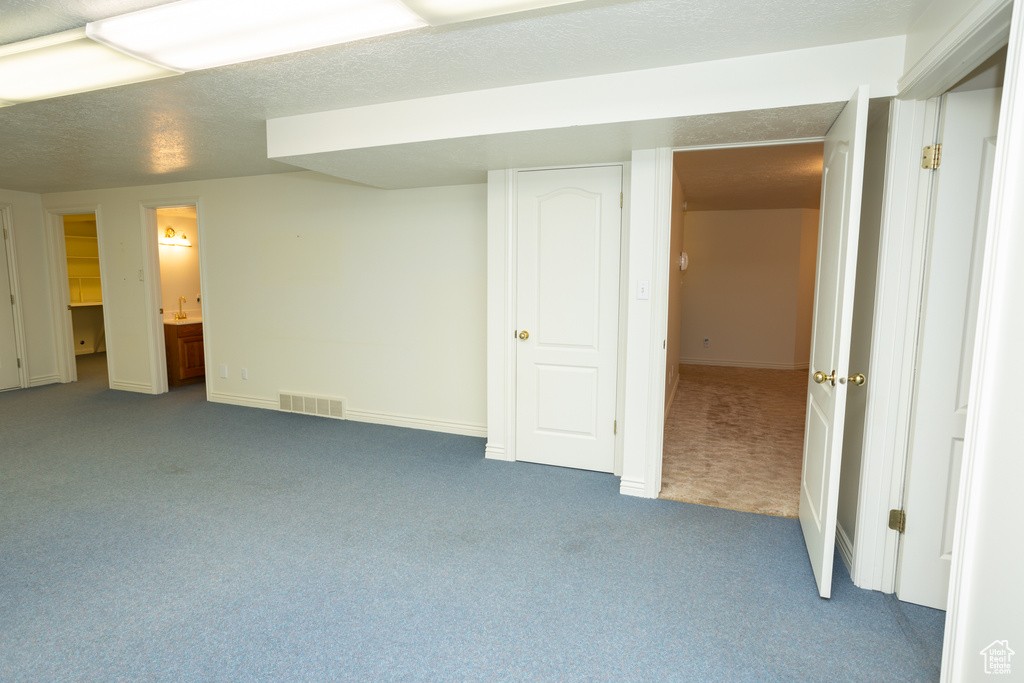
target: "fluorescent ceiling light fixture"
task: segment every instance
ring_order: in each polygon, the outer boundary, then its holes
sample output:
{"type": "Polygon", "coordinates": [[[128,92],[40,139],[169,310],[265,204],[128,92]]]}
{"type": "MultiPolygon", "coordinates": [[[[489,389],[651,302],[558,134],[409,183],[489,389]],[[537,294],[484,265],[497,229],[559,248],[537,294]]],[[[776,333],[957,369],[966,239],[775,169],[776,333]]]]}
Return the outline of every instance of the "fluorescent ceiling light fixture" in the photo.
{"type": "Polygon", "coordinates": [[[406,0],[406,5],[433,26],[442,25],[554,6],[576,2],[581,0],[406,0]]]}
{"type": "Polygon", "coordinates": [[[398,0],[181,0],[175,2],[86,24],[89,38],[157,65],[180,71],[192,71],[248,61],[423,27],[427,24],[398,0]]]}
{"type": "Polygon", "coordinates": [[[144,62],[89,40],[83,28],[64,32],[0,47],[0,105],[21,103],[176,75],[172,71],[144,62]]]}

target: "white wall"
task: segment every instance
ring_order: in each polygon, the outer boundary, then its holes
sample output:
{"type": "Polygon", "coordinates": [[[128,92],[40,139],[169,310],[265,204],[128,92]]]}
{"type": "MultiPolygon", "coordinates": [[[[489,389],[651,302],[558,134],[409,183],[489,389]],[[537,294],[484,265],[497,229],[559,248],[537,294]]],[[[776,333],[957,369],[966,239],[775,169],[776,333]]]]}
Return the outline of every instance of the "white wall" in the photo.
{"type": "Polygon", "coordinates": [[[393,191],[376,190],[313,173],[300,173],[44,195],[46,207],[97,203],[108,320],[108,353],[115,385],[152,386],[145,290],[137,275],[144,265],[141,203],[197,197],[201,230],[199,251],[203,264],[204,336],[208,362],[207,387],[213,400],[269,407],[276,406],[279,391],[345,398],[350,417],[484,435],[485,271],[486,206],[484,185],[393,191]],[[217,371],[220,364],[228,366],[229,378],[221,379],[217,371]],[[240,379],[241,368],[248,369],[249,380],[240,379]]]}
{"type": "Polygon", "coordinates": [[[173,228],[177,235],[186,235],[193,246],[159,245],[161,297],[165,320],[174,320],[174,314],[179,311],[179,302],[183,311],[190,320],[201,316],[201,290],[198,228],[196,219],[188,216],[166,215],[157,209],[157,227],[158,237],[162,237],[165,229],[169,227],[173,228]],[[181,296],[187,299],[183,302],[178,301],[181,296]]]}
{"type": "MultiPolygon", "coordinates": [[[[867,130],[863,193],[861,214],[849,368],[851,374],[864,373],[872,382],[874,373],[869,365],[882,221],[885,165],[888,140],[889,108],[873,111],[867,130]]],[[[837,525],[837,542],[842,557],[849,570],[853,567],[855,538],[868,393],[867,388],[850,385],[848,392],[842,453],[837,525]]]]}
{"type": "Polygon", "coordinates": [[[785,209],[778,210],[687,212],[683,246],[690,258],[690,267],[684,274],[681,301],[682,318],[679,360],[683,363],[792,369],[807,367],[812,307],[806,301],[813,298],[813,258],[809,278],[807,265],[810,243],[816,244],[818,210],[785,209]]]}
{"type": "Polygon", "coordinates": [[[0,190],[0,203],[12,206],[12,230],[15,240],[19,287],[26,345],[26,356],[23,360],[27,363],[29,383],[33,386],[59,381],[58,374],[47,257],[46,239],[43,220],[41,195],[14,191],[0,190]]]}

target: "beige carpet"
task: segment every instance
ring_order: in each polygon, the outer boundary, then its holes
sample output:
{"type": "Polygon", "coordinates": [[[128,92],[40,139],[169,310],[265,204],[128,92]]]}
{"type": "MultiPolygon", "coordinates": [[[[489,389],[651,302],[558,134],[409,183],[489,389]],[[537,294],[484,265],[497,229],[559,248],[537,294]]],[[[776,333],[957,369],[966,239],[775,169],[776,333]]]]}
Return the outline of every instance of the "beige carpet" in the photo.
{"type": "Polygon", "coordinates": [[[807,371],[800,371],[682,365],[678,387],[665,426],[662,498],[777,516],[797,517],[806,401],[807,371]]]}

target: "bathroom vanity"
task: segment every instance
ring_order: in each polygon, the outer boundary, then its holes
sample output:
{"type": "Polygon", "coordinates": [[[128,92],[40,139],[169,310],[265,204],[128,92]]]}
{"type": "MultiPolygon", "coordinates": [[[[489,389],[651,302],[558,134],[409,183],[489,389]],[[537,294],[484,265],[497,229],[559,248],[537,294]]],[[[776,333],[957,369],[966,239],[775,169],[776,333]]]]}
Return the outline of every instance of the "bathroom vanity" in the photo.
{"type": "Polygon", "coordinates": [[[178,386],[205,381],[205,369],[202,325],[201,321],[183,319],[164,323],[164,328],[167,363],[168,385],[178,386]]]}

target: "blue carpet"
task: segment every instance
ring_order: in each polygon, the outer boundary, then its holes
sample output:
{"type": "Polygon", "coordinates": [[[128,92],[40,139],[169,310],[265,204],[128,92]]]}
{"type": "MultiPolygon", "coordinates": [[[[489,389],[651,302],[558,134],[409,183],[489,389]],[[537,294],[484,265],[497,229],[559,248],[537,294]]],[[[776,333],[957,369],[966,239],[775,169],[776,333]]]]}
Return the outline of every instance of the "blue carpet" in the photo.
{"type": "Polygon", "coordinates": [[[667,501],[623,497],[611,475],[483,459],[484,440],[207,403],[202,384],[151,397],[106,390],[104,357],[82,357],[80,383],[0,393],[0,681],[360,680],[559,681],[937,681],[944,614],[854,587],[837,558],[832,600],[818,599],[797,521],[667,501]]]}

